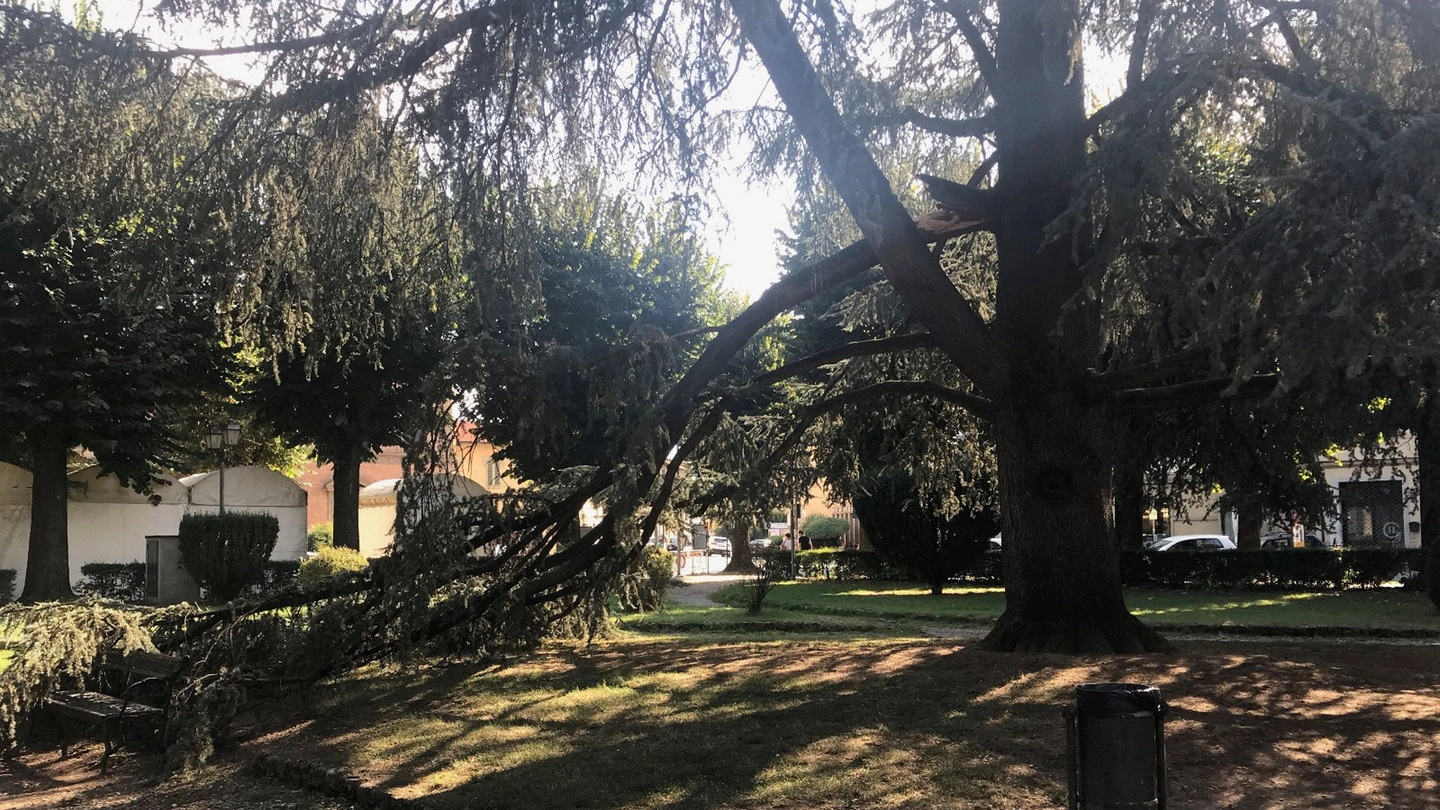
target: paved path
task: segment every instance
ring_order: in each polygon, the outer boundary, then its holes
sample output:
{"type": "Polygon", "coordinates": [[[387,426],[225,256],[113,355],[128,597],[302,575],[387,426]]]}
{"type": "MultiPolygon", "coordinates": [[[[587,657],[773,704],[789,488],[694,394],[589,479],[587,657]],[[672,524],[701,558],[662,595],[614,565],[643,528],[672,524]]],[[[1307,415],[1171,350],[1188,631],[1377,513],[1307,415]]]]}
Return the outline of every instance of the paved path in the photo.
{"type": "Polygon", "coordinates": [[[712,607],[716,605],[710,596],[723,586],[744,580],[745,576],[737,574],[702,574],[681,577],[680,581],[684,583],[684,587],[672,587],[666,591],[668,598],[677,604],[701,607],[712,607]]]}

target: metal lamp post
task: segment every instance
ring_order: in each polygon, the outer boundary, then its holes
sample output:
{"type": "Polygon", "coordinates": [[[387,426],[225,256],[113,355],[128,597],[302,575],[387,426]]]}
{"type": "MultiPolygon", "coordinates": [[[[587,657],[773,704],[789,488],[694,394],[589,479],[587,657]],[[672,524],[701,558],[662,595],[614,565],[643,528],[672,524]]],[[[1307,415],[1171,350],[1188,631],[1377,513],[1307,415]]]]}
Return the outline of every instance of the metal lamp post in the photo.
{"type": "Polygon", "coordinates": [[[231,421],[223,425],[214,425],[209,428],[206,435],[206,442],[208,448],[217,452],[219,459],[219,491],[218,502],[219,514],[224,515],[225,511],[225,492],[226,448],[238,445],[241,437],[241,427],[236,421],[231,421]]]}

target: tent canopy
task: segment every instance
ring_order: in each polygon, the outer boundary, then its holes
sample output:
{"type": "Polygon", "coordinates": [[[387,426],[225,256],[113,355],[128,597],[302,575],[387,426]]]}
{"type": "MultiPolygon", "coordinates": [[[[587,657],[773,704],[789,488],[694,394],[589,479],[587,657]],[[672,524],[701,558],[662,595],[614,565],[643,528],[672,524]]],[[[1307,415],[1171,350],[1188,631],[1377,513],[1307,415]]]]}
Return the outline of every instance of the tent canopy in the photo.
{"type": "MultiPolygon", "coordinates": [[[[390,478],[374,482],[360,490],[359,502],[362,507],[389,505],[396,503],[396,493],[403,486],[406,479],[398,478],[390,478]]],[[[442,487],[448,486],[450,492],[457,497],[464,498],[483,496],[490,493],[482,485],[470,478],[456,474],[438,474],[431,477],[442,487]]]]}
{"type": "MultiPolygon", "coordinates": [[[[122,485],[117,477],[106,472],[97,465],[69,474],[69,499],[73,501],[99,503],[151,504],[151,496],[135,492],[132,488],[122,485]]],[[[152,490],[161,503],[182,504],[188,500],[189,490],[169,475],[161,475],[159,482],[152,485],[152,490]]]]}
{"type": "Polygon", "coordinates": [[[32,476],[30,472],[20,467],[11,464],[0,462],[0,505],[30,505],[32,501],[32,476]]]}
{"type": "MultiPolygon", "coordinates": [[[[261,507],[305,507],[306,491],[289,478],[273,470],[256,466],[228,467],[225,472],[225,503],[228,508],[261,507]]],[[[214,471],[184,477],[178,482],[189,487],[190,504],[200,506],[218,506],[220,493],[219,472],[214,471]]]]}

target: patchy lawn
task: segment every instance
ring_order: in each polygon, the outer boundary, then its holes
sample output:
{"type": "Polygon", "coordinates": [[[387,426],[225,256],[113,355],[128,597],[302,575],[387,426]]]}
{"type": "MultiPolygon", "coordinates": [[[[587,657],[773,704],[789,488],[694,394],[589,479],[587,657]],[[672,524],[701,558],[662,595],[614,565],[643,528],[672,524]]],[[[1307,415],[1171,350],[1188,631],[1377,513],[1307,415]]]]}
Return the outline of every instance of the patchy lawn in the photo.
{"type": "MultiPolygon", "coordinates": [[[[1143,590],[1126,591],[1127,603],[1133,613],[1154,626],[1200,631],[1209,628],[1336,628],[1440,636],[1440,614],[1422,593],[1390,588],[1384,589],[1305,593],[1143,590]]],[[[770,618],[786,613],[825,616],[990,625],[1004,609],[1004,592],[997,588],[949,588],[938,596],[912,584],[860,582],[779,583],[764,601],[770,618]]],[[[739,606],[745,603],[744,585],[731,585],[718,590],[715,598],[724,605],[739,606]]]]}
{"type": "Polygon", "coordinates": [[[632,810],[699,808],[1056,808],[1064,806],[1063,741],[1060,709],[1080,682],[1125,680],[1157,684],[1174,708],[1168,726],[1172,808],[1310,809],[1315,808],[1432,808],[1440,783],[1440,648],[1430,646],[1357,647],[1339,644],[1190,643],[1179,654],[1099,659],[986,653],[947,643],[854,641],[725,643],[620,639],[586,649],[553,649],[499,668],[454,667],[411,674],[367,672],[331,685],[312,698],[316,712],[279,725],[254,744],[352,770],[368,783],[434,807],[632,810]]]}
{"type": "Polygon", "coordinates": [[[310,805],[240,767],[257,752],[345,768],[368,784],[428,807],[533,810],[838,810],[861,807],[924,810],[1034,810],[1065,806],[1061,706],[1070,701],[1074,684],[1092,681],[1137,681],[1158,686],[1173,708],[1167,726],[1173,810],[1313,810],[1317,808],[1431,809],[1440,790],[1440,645],[1188,641],[1174,654],[1103,658],[985,653],[950,641],[865,639],[713,640],[623,636],[588,647],[555,646],[500,666],[457,665],[404,673],[373,668],[321,687],[291,707],[264,709],[245,741],[198,781],[152,788],[138,776],[154,758],[125,757],[103,779],[93,771],[99,748],[57,765],[52,751],[0,766],[0,810],[28,810],[58,806],[148,808],[345,806],[316,796],[310,805]]]}

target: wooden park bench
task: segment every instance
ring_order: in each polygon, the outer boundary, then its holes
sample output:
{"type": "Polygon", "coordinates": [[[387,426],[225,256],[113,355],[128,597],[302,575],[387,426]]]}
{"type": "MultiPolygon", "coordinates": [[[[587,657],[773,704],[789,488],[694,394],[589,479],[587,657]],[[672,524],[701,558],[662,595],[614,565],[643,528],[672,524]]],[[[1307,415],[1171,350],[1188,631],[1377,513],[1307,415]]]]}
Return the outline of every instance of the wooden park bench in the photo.
{"type": "Polygon", "coordinates": [[[62,744],[62,758],[68,756],[71,726],[76,722],[100,728],[105,748],[100,763],[102,773],[106,772],[109,757],[118,746],[124,744],[127,727],[146,726],[154,733],[163,726],[165,707],[181,665],[180,659],[167,655],[138,651],[123,653],[113,650],[102,654],[97,664],[92,690],[54,692],[46,702],[46,708],[59,719],[62,744]],[[137,699],[142,697],[153,701],[148,704],[137,699]]]}

